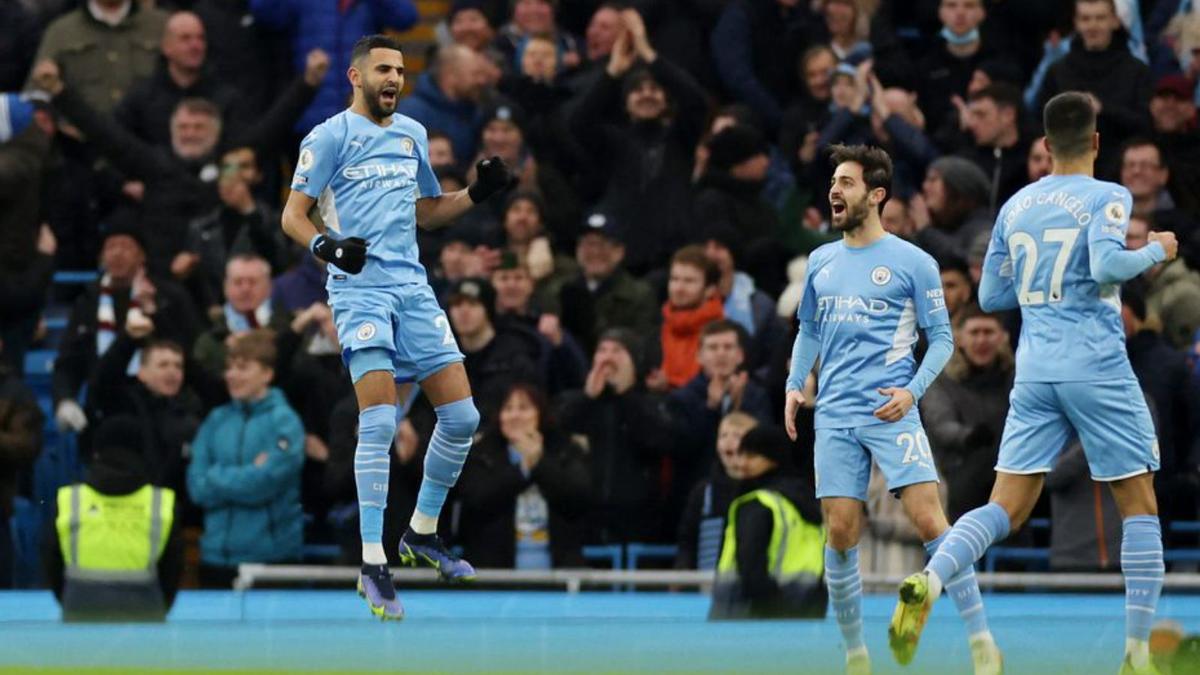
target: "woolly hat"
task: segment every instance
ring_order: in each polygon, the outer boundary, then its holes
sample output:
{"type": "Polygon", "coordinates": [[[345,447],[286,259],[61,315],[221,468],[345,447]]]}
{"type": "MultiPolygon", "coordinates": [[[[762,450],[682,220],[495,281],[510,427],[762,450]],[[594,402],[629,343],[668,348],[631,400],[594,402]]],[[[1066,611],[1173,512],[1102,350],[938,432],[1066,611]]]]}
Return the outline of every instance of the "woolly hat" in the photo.
{"type": "Polygon", "coordinates": [[[721,170],[727,170],[736,165],[755,156],[768,153],[768,146],[761,133],[752,127],[741,124],[735,124],[723,129],[709,140],[708,147],[710,153],[708,162],[710,168],[721,170]]]}
{"type": "Polygon", "coordinates": [[[990,197],[991,187],[987,176],[979,166],[969,160],[954,156],[946,156],[934,161],[929,167],[938,172],[947,188],[957,194],[971,199],[977,204],[988,204],[990,197]]]}

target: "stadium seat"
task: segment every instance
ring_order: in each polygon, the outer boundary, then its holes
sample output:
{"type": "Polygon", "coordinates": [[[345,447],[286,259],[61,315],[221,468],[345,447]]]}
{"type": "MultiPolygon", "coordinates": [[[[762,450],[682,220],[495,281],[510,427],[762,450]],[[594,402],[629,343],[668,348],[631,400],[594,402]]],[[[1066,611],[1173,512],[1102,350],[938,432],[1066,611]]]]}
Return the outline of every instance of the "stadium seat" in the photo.
{"type": "Polygon", "coordinates": [[[664,560],[668,562],[674,561],[679,548],[675,545],[630,543],[626,548],[626,569],[637,570],[641,559],[664,560]]]}
{"type": "Polygon", "coordinates": [[[622,554],[622,547],[618,545],[599,545],[597,546],[587,546],[583,547],[583,556],[589,563],[598,562],[608,562],[611,568],[616,570],[621,568],[622,554]]]}

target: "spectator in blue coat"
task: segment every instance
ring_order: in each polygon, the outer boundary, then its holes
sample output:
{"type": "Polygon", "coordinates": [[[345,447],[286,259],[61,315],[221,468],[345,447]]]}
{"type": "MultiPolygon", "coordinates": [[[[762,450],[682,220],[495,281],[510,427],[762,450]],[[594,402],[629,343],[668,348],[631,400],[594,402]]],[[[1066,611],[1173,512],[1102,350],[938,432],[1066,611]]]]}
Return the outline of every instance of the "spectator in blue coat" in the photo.
{"type": "Polygon", "coordinates": [[[345,75],[350,63],[350,48],[361,36],[382,32],[386,28],[402,31],[414,25],[419,18],[415,4],[409,0],[250,0],[250,9],[254,19],[268,29],[289,32],[292,36],[292,58],[296,72],[304,72],[308,53],[314,49],[321,49],[330,55],[332,63],[313,102],[293,127],[301,135],[306,134],[315,126],[345,108],[351,92],[350,85],[345,75]]]}
{"type": "Polygon", "coordinates": [[[397,112],[411,117],[424,125],[429,132],[440,132],[450,138],[455,157],[468,158],[475,156],[479,128],[481,123],[478,101],[487,84],[486,64],[483,56],[463,45],[454,44],[441,48],[429,72],[420,75],[412,94],[401,100],[397,107],[397,112]]]}
{"type": "Polygon", "coordinates": [[[213,410],[201,425],[192,447],[192,458],[187,474],[188,488],[193,501],[204,510],[204,533],[201,540],[200,585],[208,587],[228,587],[236,574],[237,564],[249,562],[292,562],[300,559],[303,540],[303,517],[300,501],[300,477],[305,455],[304,430],[298,415],[289,407],[281,391],[271,386],[277,352],[271,331],[255,330],[234,338],[227,352],[225,379],[232,401],[213,410]]]}

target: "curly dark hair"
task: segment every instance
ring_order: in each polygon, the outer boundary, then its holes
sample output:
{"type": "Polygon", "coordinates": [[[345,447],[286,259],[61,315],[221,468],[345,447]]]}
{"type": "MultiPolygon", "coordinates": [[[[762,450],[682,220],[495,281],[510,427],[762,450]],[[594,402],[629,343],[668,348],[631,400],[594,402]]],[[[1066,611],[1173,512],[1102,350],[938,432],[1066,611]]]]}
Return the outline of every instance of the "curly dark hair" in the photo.
{"type": "Polygon", "coordinates": [[[893,164],[890,157],[884,149],[875,146],[838,144],[831,146],[830,163],[835,168],[843,163],[852,162],[859,164],[863,171],[863,179],[870,191],[882,187],[890,198],[892,191],[893,164]]]}

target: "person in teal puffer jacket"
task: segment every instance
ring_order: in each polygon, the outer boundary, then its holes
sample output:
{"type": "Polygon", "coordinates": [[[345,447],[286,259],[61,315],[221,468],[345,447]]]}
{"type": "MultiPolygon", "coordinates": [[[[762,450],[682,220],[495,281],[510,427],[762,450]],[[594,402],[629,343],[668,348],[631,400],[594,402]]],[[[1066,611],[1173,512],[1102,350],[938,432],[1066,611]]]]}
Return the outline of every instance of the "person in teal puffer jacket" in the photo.
{"type": "Polygon", "coordinates": [[[270,330],[255,330],[235,338],[227,353],[225,379],[232,401],[211,411],[201,426],[194,441],[186,480],[192,500],[204,510],[204,532],[201,542],[200,585],[208,587],[229,587],[240,563],[298,561],[303,543],[303,516],[300,503],[300,479],[304,456],[304,431],[299,416],[290,408],[281,391],[270,386],[273,377],[276,351],[270,330]]]}

